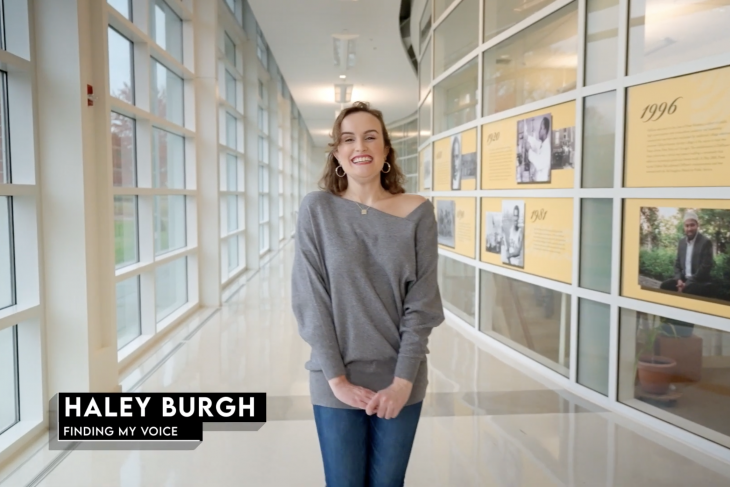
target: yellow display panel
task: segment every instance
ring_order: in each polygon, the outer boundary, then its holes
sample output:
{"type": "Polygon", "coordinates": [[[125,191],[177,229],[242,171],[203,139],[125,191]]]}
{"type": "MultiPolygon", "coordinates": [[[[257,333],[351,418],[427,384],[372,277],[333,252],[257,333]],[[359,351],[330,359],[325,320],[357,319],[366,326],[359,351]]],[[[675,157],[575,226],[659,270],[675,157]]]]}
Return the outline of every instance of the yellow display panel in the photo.
{"type": "Polygon", "coordinates": [[[432,156],[432,148],[431,145],[419,152],[419,190],[422,191],[431,190],[432,186],[433,173],[432,156]]]}
{"type": "Polygon", "coordinates": [[[477,129],[474,128],[450,137],[442,138],[434,143],[434,191],[467,190],[475,190],[477,173],[477,129]]]}
{"type": "Polygon", "coordinates": [[[730,186],[730,118],[727,111],[730,106],[730,67],[695,74],[632,87],[627,91],[625,186],[630,187],[675,187],[730,186]]]}
{"type": "Polygon", "coordinates": [[[438,225],[438,240],[440,248],[452,251],[470,258],[475,258],[476,222],[476,198],[464,197],[436,197],[434,203],[438,225]]]}
{"type": "Polygon", "coordinates": [[[491,123],[482,126],[482,189],[557,189],[574,188],[576,102],[572,101],[558,105],[491,123]]]}
{"type": "Polygon", "coordinates": [[[518,270],[543,277],[567,283],[572,283],[573,229],[573,198],[483,198],[481,203],[482,233],[480,241],[481,260],[488,263],[518,270]]]}
{"type": "Polygon", "coordinates": [[[623,256],[622,263],[622,294],[628,297],[719,316],[730,318],[730,236],[730,200],[632,199],[624,202],[623,256]]]}

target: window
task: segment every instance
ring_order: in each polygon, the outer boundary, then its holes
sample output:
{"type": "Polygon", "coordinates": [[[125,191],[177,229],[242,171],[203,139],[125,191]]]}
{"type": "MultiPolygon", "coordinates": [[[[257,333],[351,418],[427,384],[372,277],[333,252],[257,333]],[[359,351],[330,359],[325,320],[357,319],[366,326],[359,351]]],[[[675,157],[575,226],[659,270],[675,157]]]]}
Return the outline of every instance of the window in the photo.
{"type": "Polygon", "coordinates": [[[479,42],[479,0],[463,0],[434,31],[434,75],[439,76],[476,48],[479,42]]]}
{"type": "Polygon", "coordinates": [[[474,267],[444,256],[439,254],[438,269],[438,277],[439,287],[442,293],[444,307],[458,316],[467,322],[473,325],[475,317],[476,289],[475,273],[476,271],[474,267]]]}
{"type": "Polygon", "coordinates": [[[151,64],[152,78],[152,113],[168,120],[182,126],[184,122],[183,79],[164,66],[164,65],[153,59],[151,64]]]}
{"type": "Polygon", "coordinates": [[[427,95],[430,89],[430,84],[432,80],[432,68],[431,49],[432,43],[429,41],[419,67],[419,73],[420,99],[427,95]]]}
{"type": "Polygon", "coordinates": [[[118,349],[123,348],[136,338],[141,335],[141,320],[140,299],[139,276],[136,276],[116,284],[117,328],[117,345],[118,349]]]}
{"type": "Polygon", "coordinates": [[[235,77],[226,69],[225,76],[226,84],[226,88],[225,92],[226,100],[229,104],[235,107],[237,106],[237,97],[236,93],[237,85],[237,81],[235,77]]]}
{"type": "Polygon", "coordinates": [[[618,40],[619,0],[587,0],[587,24],[585,62],[585,79],[586,85],[611,80],[616,78],[618,67],[618,40]]]}
{"type": "Polygon", "coordinates": [[[224,32],[224,53],[226,58],[233,67],[237,66],[236,59],[236,47],[234,42],[228,34],[224,32]]]}
{"type": "Polygon", "coordinates": [[[172,196],[155,196],[154,201],[154,225],[155,247],[155,255],[159,256],[168,252],[185,247],[186,243],[186,201],[185,196],[174,195],[172,196]]]}
{"type": "Polygon", "coordinates": [[[0,329],[0,399],[0,434],[1,434],[9,428],[19,421],[19,397],[17,343],[17,326],[12,326],[8,328],[0,329]]]}
{"type": "Polygon", "coordinates": [[[423,12],[419,25],[420,31],[419,37],[420,45],[420,50],[422,53],[425,43],[426,39],[429,35],[432,24],[432,9],[431,0],[428,0],[423,12]]]}
{"type": "Polygon", "coordinates": [[[237,120],[235,116],[227,112],[226,117],[226,145],[233,149],[237,149],[237,120]]]}
{"type": "Polygon", "coordinates": [[[108,0],[108,3],[127,19],[132,21],[132,15],[131,0],[108,0]]]}
{"type": "Polygon", "coordinates": [[[130,104],[134,104],[133,57],[133,43],[111,27],[108,29],[109,73],[110,95],[124,101],[130,104]]]}
{"type": "Polygon", "coordinates": [[[521,0],[485,0],[484,9],[484,41],[488,41],[508,29],[539,11],[555,0],[535,0],[528,2],[521,0]]]}
{"type": "Polygon", "coordinates": [[[489,115],[572,90],[576,88],[578,40],[578,2],[574,2],[484,52],[484,91],[483,95],[484,115],[489,115]]]}
{"type": "Polygon", "coordinates": [[[174,12],[164,0],[155,0],[153,8],[152,36],[159,46],[163,48],[176,59],[181,62],[183,61],[182,34],[182,21],[178,15],[174,12]]]}
{"type": "Polygon", "coordinates": [[[152,131],[153,137],[153,151],[152,155],[153,169],[153,184],[154,188],[185,189],[185,139],[180,136],[154,127],[152,131]]]}
{"type": "Polygon", "coordinates": [[[268,69],[268,57],[267,52],[268,48],[262,32],[257,25],[257,56],[262,63],[265,68],[268,69]]]}
{"type": "Polygon", "coordinates": [[[122,268],[137,263],[139,259],[138,254],[138,237],[137,196],[124,196],[116,195],[114,199],[115,235],[115,261],[117,269],[122,268]]]}
{"type": "Polygon", "coordinates": [[[434,87],[434,132],[438,133],[461,125],[476,119],[477,114],[478,68],[478,58],[474,59],[441,82],[434,87]]]}
{"type": "Polygon", "coordinates": [[[187,258],[181,258],[156,268],[155,277],[156,320],[158,324],[188,302],[187,281],[187,258]]]}
{"type": "Polygon", "coordinates": [[[116,187],[136,187],[136,127],[134,119],[112,112],[111,115],[111,135],[112,151],[113,173],[113,185],[116,187]]]}

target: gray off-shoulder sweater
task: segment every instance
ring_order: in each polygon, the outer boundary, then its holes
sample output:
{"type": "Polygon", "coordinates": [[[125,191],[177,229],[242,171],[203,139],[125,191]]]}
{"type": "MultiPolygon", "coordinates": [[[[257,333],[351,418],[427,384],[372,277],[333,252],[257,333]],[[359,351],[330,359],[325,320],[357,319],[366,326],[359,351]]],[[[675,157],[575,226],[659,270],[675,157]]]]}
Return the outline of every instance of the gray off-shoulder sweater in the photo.
{"type": "Polygon", "coordinates": [[[326,192],[319,191],[307,194],[301,205],[297,225],[295,258],[292,279],[292,303],[301,336],[313,349],[306,367],[310,372],[310,390],[313,405],[353,409],[336,399],[327,381],[344,374],[354,384],[378,391],[388,387],[396,376],[415,384],[406,406],[423,400],[428,382],[426,358],[428,338],[433,328],[443,322],[444,316],[437,280],[437,232],[433,205],[426,200],[404,219],[370,208],[365,215],[356,203],[326,192]]]}

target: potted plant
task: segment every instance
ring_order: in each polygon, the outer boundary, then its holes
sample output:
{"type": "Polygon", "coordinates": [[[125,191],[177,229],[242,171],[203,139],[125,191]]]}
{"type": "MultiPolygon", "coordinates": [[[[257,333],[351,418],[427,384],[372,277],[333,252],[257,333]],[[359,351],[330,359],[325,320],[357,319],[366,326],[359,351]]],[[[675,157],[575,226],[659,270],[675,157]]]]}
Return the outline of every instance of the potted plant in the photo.
{"type": "Polygon", "coordinates": [[[674,325],[664,318],[659,318],[654,315],[649,323],[640,330],[639,342],[643,344],[637,352],[636,361],[640,386],[645,392],[655,395],[665,395],[669,389],[676,363],[674,359],[656,354],[656,340],[661,335],[678,337],[674,325]],[[667,330],[671,331],[671,335],[667,330]]]}

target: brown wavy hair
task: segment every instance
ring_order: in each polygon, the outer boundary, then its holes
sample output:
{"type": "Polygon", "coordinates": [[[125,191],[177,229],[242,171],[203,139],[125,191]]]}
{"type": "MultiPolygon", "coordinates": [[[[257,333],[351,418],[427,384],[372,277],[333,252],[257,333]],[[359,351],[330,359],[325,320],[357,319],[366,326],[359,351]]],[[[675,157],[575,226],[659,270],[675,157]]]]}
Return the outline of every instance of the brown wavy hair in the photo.
{"type": "Polygon", "coordinates": [[[406,193],[404,186],[405,177],[397,162],[397,155],[391,143],[383,118],[382,112],[373,108],[366,102],[356,102],[350,107],[343,109],[335,121],[331,135],[332,141],[328,145],[327,159],[323,174],[319,182],[319,188],[337,195],[342,194],[348,187],[348,177],[338,177],[336,173],[337,167],[340,165],[333,153],[339,145],[341,138],[341,129],[342,121],[350,114],[361,112],[369,113],[378,119],[381,125],[385,146],[389,150],[385,161],[390,164],[391,170],[387,173],[381,172],[381,184],[384,189],[392,194],[406,193]]]}

